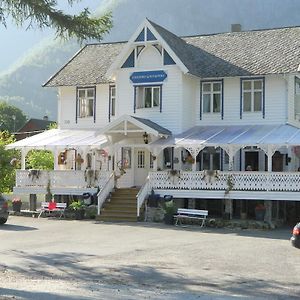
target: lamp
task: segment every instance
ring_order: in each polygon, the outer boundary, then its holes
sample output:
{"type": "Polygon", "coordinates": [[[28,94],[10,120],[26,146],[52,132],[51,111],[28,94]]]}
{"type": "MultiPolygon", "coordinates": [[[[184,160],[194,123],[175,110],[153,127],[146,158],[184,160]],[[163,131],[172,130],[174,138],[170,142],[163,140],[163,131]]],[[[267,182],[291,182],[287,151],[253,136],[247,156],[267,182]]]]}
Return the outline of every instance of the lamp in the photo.
{"type": "Polygon", "coordinates": [[[144,131],[143,137],[144,143],[147,144],[148,144],[148,134],[145,132],[144,131]]]}

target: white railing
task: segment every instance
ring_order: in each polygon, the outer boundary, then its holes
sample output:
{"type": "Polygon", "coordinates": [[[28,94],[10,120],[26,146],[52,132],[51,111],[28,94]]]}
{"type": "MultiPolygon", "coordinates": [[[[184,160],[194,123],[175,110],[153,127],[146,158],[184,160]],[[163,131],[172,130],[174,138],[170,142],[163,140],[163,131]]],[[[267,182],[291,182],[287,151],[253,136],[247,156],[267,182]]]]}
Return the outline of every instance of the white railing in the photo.
{"type": "Polygon", "coordinates": [[[105,201],[113,189],[115,184],[115,182],[114,173],[111,173],[109,177],[108,177],[106,181],[103,181],[102,189],[101,187],[100,190],[97,195],[98,200],[97,209],[97,214],[100,215],[101,211],[101,209],[105,201]]]}
{"type": "Polygon", "coordinates": [[[163,171],[157,172],[149,172],[149,181],[150,189],[166,189],[189,190],[228,190],[228,189],[236,191],[273,191],[296,192],[300,192],[300,172],[263,172],[249,171],[245,172],[233,171],[214,171],[216,172],[198,171],[194,172],[190,171],[181,171],[177,172],[163,171]]]}
{"type": "Polygon", "coordinates": [[[111,172],[103,171],[99,171],[89,170],[88,172],[83,170],[54,170],[50,171],[42,170],[35,171],[29,170],[17,170],[16,175],[16,187],[42,187],[46,188],[50,185],[51,188],[81,188],[98,187],[101,189],[109,176],[111,172]]]}
{"type": "Polygon", "coordinates": [[[146,180],[146,181],[140,189],[136,197],[137,199],[137,217],[141,216],[140,215],[140,209],[142,206],[145,200],[149,195],[151,190],[150,187],[149,180],[149,176],[146,180]]]}

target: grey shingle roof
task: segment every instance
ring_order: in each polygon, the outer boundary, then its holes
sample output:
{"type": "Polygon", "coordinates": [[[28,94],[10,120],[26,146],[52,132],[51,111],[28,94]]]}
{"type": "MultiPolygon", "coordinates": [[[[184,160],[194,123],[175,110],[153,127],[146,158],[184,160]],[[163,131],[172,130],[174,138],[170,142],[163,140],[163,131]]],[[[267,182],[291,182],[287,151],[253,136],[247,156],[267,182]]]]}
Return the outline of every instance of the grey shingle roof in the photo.
{"type": "MultiPolygon", "coordinates": [[[[188,37],[181,38],[170,32],[164,28],[148,20],[187,68],[191,74],[203,78],[259,75],[288,73],[297,71],[300,61],[300,27],[294,27],[275,29],[240,32],[188,37]]],[[[101,44],[87,45],[76,55],[59,71],[49,79],[45,86],[70,86],[96,84],[109,82],[105,75],[108,69],[122,49],[125,43],[112,43],[110,44],[101,44]]]]}
{"type": "Polygon", "coordinates": [[[264,30],[238,32],[180,38],[159,25],[149,21],[152,25],[169,45],[187,68],[191,74],[201,77],[207,78],[212,77],[222,77],[256,75],[289,73],[297,71],[300,61],[300,27],[294,27],[264,30]]]}
{"type": "Polygon", "coordinates": [[[133,116],[131,116],[131,117],[152,128],[158,132],[160,134],[164,135],[168,135],[168,136],[172,135],[171,131],[170,131],[167,129],[148,119],[141,118],[133,116]]]}
{"type": "Polygon", "coordinates": [[[84,47],[64,66],[43,85],[48,87],[55,86],[70,86],[87,85],[104,83],[108,83],[109,81],[105,76],[108,69],[122,49],[125,44],[124,42],[118,43],[92,44],[84,47]]]}

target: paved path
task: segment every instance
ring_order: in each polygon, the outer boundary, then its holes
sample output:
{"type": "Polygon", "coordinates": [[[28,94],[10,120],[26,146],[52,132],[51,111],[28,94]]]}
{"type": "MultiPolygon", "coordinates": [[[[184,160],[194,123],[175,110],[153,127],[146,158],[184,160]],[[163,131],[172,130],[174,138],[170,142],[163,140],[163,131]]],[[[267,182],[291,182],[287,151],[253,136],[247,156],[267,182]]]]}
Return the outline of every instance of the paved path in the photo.
{"type": "Polygon", "coordinates": [[[300,299],[300,250],[291,247],[289,240],[290,230],[261,231],[249,230],[200,229],[196,226],[185,228],[148,223],[131,224],[127,223],[119,224],[99,223],[92,221],[75,221],[18,217],[11,217],[7,225],[0,227],[0,299],[28,299],[32,300],[73,299],[185,299],[300,299]]]}

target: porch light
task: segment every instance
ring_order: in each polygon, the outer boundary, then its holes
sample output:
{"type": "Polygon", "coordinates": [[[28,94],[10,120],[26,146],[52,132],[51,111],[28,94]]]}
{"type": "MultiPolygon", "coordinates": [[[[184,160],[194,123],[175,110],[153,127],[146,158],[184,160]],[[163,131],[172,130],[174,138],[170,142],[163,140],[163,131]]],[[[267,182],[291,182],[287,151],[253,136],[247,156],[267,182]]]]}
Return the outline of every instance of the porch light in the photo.
{"type": "Polygon", "coordinates": [[[145,132],[144,131],[143,137],[144,143],[147,144],[148,144],[148,134],[145,132]]]}

